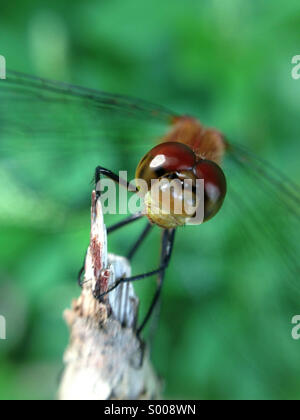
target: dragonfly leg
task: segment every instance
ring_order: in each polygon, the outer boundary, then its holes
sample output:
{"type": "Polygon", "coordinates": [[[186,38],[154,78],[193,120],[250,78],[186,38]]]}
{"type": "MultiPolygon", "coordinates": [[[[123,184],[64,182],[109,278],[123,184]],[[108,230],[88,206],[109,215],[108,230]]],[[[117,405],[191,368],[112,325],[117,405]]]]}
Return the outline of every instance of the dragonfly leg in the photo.
{"type": "Polygon", "coordinates": [[[137,329],[137,335],[139,336],[147,324],[153,313],[158,304],[162,289],[165,277],[165,270],[158,274],[157,279],[157,288],[156,290],[150,306],[146,315],[143,320],[141,324],[137,329]]]}
{"type": "Polygon", "coordinates": [[[142,213],[137,213],[131,215],[125,219],[107,228],[107,233],[109,234],[119,229],[124,226],[126,226],[131,223],[137,220],[138,220],[144,216],[142,213]]]}
{"type": "MultiPolygon", "coordinates": [[[[99,183],[101,179],[101,176],[106,176],[114,181],[120,185],[126,187],[129,191],[133,192],[137,192],[137,190],[133,190],[132,185],[128,182],[121,178],[116,174],[109,170],[100,166],[98,166],[95,171],[95,175],[94,179],[97,199],[101,196],[99,188],[98,190],[99,183]]],[[[112,226],[107,229],[107,233],[109,234],[126,225],[139,219],[144,216],[142,213],[138,213],[131,215],[123,221],[119,222],[112,226]]],[[[84,272],[85,266],[85,259],[83,265],[78,274],[77,279],[79,286],[82,287],[82,276],[84,272]]]]}
{"type": "Polygon", "coordinates": [[[137,188],[134,189],[132,184],[131,184],[126,180],[120,177],[116,174],[111,171],[111,170],[98,166],[95,171],[95,186],[96,190],[97,198],[99,198],[101,194],[100,189],[100,185],[99,185],[101,178],[101,176],[105,176],[112,180],[118,184],[126,188],[128,191],[137,193],[137,188]]]}
{"type": "Polygon", "coordinates": [[[158,275],[158,287],[150,307],[144,320],[141,325],[138,329],[139,334],[145,326],[151,315],[158,301],[161,291],[164,278],[165,271],[169,264],[171,257],[174,243],[175,235],[175,229],[166,230],[165,229],[163,233],[162,243],[161,264],[159,268],[155,270],[135,276],[127,278],[122,278],[116,281],[116,283],[107,291],[96,297],[100,300],[106,295],[123,283],[127,283],[136,281],[144,279],[150,277],[154,275],[158,275]]]}
{"type": "Polygon", "coordinates": [[[84,257],[84,261],[83,265],[78,273],[77,278],[78,284],[82,289],[83,284],[82,277],[84,273],[85,269],[85,259],[84,257]]]}
{"type": "Polygon", "coordinates": [[[148,222],[146,226],[143,230],[141,234],[137,240],[132,247],[127,256],[127,260],[131,260],[141,245],[142,243],[148,235],[153,227],[153,225],[152,224],[148,222]]]}
{"type": "MultiPolygon", "coordinates": [[[[141,324],[137,330],[137,335],[139,336],[145,327],[152,315],[154,311],[158,304],[164,282],[166,269],[158,273],[157,280],[157,288],[153,298],[151,304],[145,317],[141,324]]],[[[171,230],[173,231],[165,230],[163,233],[162,243],[161,264],[163,265],[166,261],[169,263],[171,257],[174,241],[175,229],[171,230]]]]}
{"type": "MultiPolygon", "coordinates": [[[[140,219],[144,215],[141,213],[137,213],[132,215],[131,215],[122,221],[117,223],[114,225],[113,225],[107,229],[107,233],[109,234],[124,226],[125,226],[135,221],[140,219]]],[[[78,271],[77,279],[79,286],[82,287],[82,277],[84,273],[85,269],[85,258],[82,266],[79,272],[78,271]]]]}

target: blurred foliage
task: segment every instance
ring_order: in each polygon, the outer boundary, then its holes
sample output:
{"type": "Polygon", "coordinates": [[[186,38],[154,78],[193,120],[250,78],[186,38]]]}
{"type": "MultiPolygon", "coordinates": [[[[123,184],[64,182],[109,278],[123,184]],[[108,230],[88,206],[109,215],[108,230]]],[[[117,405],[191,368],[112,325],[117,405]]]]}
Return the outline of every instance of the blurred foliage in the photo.
{"type": "MultiPolygon", "coordinates": [[[[143,2],[136,0],[38,1],[22,2],[18,0],[1,4],[0,29],[0,54],[6,57],[9,68],[33,74],[142,98],[167,106],[178,112],[194,114],[208,125],[216,126],[226,134],[276,165],[293,180],[299,180],[299,116],[300,82],[291,78],[291,58],[299,52],[300,3],[296,0],[263,2],[239,0],[182,1],[174,0],[143,2]]],[[[249,225],[254,238],[241,235],[242,212],[233,212],[226,202],[224,210],[214,221],[196,228],[188,227],[178,231],[175,253],[166,279],[160,316],[153,346],[153,362],[165,381],[166,398],[229,399],[298,399],[300,392],[300,343],[291,339],[291,319],[300,309],[297,287],[292,289],[285,279],[284,260],[274,252],[273,259],[264,257],[263,250],[267,243],[256,239],[257,226],[249,225]]],[[[28,187],[20,186],[15,173],[1,166],[0,243],[0,313],[7,318],[7,341],[0,341],[0,399],[54,399],[62,364],[62,355],[68,340],[68,331],[62,320],[62,312],[78,294],[76,279],[89,239],[89,218],[90,182],[95,164],[129,170],[131,176],[145,146],[141,136],[125,147],[99,138],[99,155],[78,153],[77,143],[69,144],[68,160],[56,160],[46,167],[42,154],[36,156],[35,167],[38,178],[28,180],[28,187]],[[48,189],[43,188],[45,172],[48,177],[48,189]]],[[[159,231],[150,237],[134,263],[134,273],[143,272],[157,264],[159,231]]],[[[148,280],[137,286],[144,312],[149,302],[155,283],[148,280]]],[[[113,252],[121,252],[127,249],[128,236],[124,232],[112,235],[110,247],[113,252]]],[[[133,236],[141,229],[141,225],[130,227],[133,236]]],[[[269,206],[261,201],[259,209],[268,210],[269,206]]],[[[292,251],[299,256],[299,246],[292,251]]],[[[276,219],[277,212],[269,214],[276,219]]],[[[287,243],[287,256],[291,252],[287,243]]],[[[116,220],[110,217],[107,224],[116,220]]]]}

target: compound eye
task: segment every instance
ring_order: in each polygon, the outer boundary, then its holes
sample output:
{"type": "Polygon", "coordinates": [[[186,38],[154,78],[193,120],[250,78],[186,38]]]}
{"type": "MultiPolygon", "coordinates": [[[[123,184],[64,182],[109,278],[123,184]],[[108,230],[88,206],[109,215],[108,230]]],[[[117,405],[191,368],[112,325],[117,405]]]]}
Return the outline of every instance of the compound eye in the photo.
{"type": "Polygon", "coordinates": [[[220,209],[221,208],[225,198],[227,190],[226,178],[221,168],[215,163],[211,161],[205,160],[201,160],[194,168],[194,172],[197,178],[204,180],[204,205],[205,209],[204,216],[204,222],[210,219],[217,214],[220,209]]]}
{"type": "Polygon", "coordinates": [[[196,162],[196,156],[192,150],[184,144],[175,142],[166,142],[160,144],[152,149],[144,157],[139,164],[136,171],[136,179],[144,179],[148,184],[149,187],[152,179],[157,179],[169,173],[171,173],[192,170],[196,162]]]}

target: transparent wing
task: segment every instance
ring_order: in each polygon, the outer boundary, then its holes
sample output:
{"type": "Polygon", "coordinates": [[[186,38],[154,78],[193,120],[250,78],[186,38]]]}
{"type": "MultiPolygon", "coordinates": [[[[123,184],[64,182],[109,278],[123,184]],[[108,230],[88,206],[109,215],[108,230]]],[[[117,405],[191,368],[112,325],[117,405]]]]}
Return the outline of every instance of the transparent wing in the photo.
{"type": "MultiPolygon", "coordinates": [[[[299,212],[299,187],[270,165],[239,146],[232,145],[224,162],[224,170],[227,178],[228,192],[222,209],[212,221],[182,233],[178,230],[181,251],[175,248],[175,262],[171,279],[178,277],[183,280],[181,284],[195,304],[197,309],[192,313],[196,320],[190,327],[193,337],[200,335],[206,346],[210,346],[208,336],[212,332],[219,337],[228,360],[235,355],[237,365],[240,361],[263,382],[268,378],[273,378],[272,387],[274,394],[282,392],[280,378],[298,366],[299,356],[298,343],[292,339],[292,318],[299,313],[300,291],[299,257],[300,253],[299,235],[300,231],[299,212]]],[[[182,288],[178,290],[176,311],[182,304],[181,300],[182,288]]],[[[213,365],[217,359],[220,349],[217,344],[213,365]]],[[[199,353],[198,347],[195,351],[195,361],[199,353]]]]}
{"type": "Polygon", "coordinates": [[[28,75],[19,72],[9,71],[6,80],[0,90],[12,91],[15,94],[25,94],[26,98],[30,95],[44,101],[49,102],[52,100],[56,102],[60,100],[65,103],[78,100],[85,101],[85,105],[97,109],[109,109],[116,112],[134,116],[141,118],[141,115],[148,119],[153,118],[165,121],[172,119],[175,114],[166,108],[158,105],[155,105],[143,100],[122,95],[109,93],[93,89],[86,88],[66,83],[49,80],[28,75]]]}
{"type": "Polygon", "coordinates": [[[2,154],[14,148],[14,152],[20,150],[24,159],[24,153],[30,154],[39,150],[51,150],[56,149],[60,152],[77,151],[79,146],[81,152],[89,149],[94,146],[105,143],[111,138],[118,139],[125,150],[131,139],[126,130],[132,129],[130,133],[142,148],[149,140],[149,134],[144,125],[160,126],[171,121],[174,113],[163,108],[137,99],[103,92],[25,75],[21,73],[9,72],[6,80],[1,82],[0,87],[1,106],[0,111],[1,148],[2,154]]]}
{"type": "Polygon", "coordinates": [[[233,212],[238,232],[243,236],[242,249],[235,252],[245,252],[246,266],[249,270],[249,277],[253,273],[255,284],[268,280],[272,290],[277,282],[281,303],[283,297],[294,300],[295,311],[299,297],[299,283],[300,273],[299,254],[300,250],[298,237],[300,230],[300,189],[295,183],[273,166],[240,146],[232,145],[228,152],[227,168],[228,172],[228,200],[234,207],[233,212]]]}
{"type": "Polygon", "coordinates": [[[120,168],[127,169],[130,176],[134,177],[134,170],[139,160],[154,143],[156,138],[163,135],[174,114],[166,109],[141,100],[47,80],[9,71],[6,80],[0,82],[0,169],[5,183],[2,183],[2,193],[7,195],[6,206],[11,208],[13,198],[17,193],[19,198],[38,195],[40,201],[44,197],[45,202],[52,201],[53,205],[72,206],[73,211],[87,200],[87,195],[90,191],[89,184],[93,176],[94,169],[98,165],[106,166],[117,172],[120,168]],[[11,198],[7,197],[11,189],[11,198]],[[18,184],[20,189],[15,189],[18,184]]]}

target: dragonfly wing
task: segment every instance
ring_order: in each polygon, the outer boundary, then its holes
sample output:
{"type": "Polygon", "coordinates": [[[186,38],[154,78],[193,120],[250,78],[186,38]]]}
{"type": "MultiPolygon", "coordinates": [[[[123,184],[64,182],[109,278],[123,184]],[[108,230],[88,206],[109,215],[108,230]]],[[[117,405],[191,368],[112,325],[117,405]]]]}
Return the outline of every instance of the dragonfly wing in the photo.
{"type": "Polygon", "coordinates": [[[8,72],[7,79],[0,82],[0,169],[10,173],[14,180],[54,199],[75,206],[90,189],[88,185],[93,176],[93,171],[97,165],[105,166],[117,172],[121,168],[129,171],[129,176],[134,176],[134,170],[140,159],[152,146],[155,138],[163,135],[174,114],[170,111],[144,101],[120,95],[115,95],[71,85],[38,78],[14,72],[8,72]]]}
{"type": "MultiPolygon", "coordinates": [[[[138,140],[141,147],[146,145],[149,139],[145,124],[162,127],[172,120],[174,114],[161,107],[133,98],[103,92],[25,75],[19,73],[9,72],[6,80],[1,82],[0,89],[1,106],[0,111],[1,148],[15,142],[22,136],[26,136],[22,153],[30,148],[41,149],[50,148],[62,151],[72,150],[80,147],[82,152],[88,149],[112,138],[120,140],[120,145],[126,148],[126,143],[130,143],[130,138],[124,138],[131,127],[131,136],[138,140]],[[5,141],[6,134],[11,134],[9,141],[5,141]]],[[[19,140],[18,147],[23,144],[19,140]]]]}
{"type": "Polygon", "coordinates": [[[226,169],[228,173],[228,202],[234,206],[237,212],[233,213],[240,233],[244,235],[243,243],[246,254],[250,248],[255,251],[248,256],[250,272],[257,273],[261,270],[259,282],[269,278],[271,284],[277,280],[282,296],[292,290],[290,296],[299,296],[299,279],[300,275],[299,254],[299,244],[298,237],[300,230],[300,189],[296,184],[270,164],[240,146],[233,145],[229,148],[226,169]]]}
{"type": "Polygon", "coordinates": [[[140,99],[118,94],[113,94],[93,89],[85,88],[67,83],[59,82],[27,75],[23,73],[10,71],[8,75],[4,86],[16,92],[16,88],[21,92],[29,93],[33,96],[40,97],[47,101],[51,101],[51,93],[53,101],[57,101],[59,94],[62,101],[73,100],[85,101],[85,105],[98,109],[108,109],[115,112],[133,116],[140,118],[148,119],[152,118],[157,120],[166,121],[172,119],[175,115],[173,112],[163,107],[140,99]]]}

